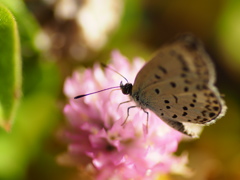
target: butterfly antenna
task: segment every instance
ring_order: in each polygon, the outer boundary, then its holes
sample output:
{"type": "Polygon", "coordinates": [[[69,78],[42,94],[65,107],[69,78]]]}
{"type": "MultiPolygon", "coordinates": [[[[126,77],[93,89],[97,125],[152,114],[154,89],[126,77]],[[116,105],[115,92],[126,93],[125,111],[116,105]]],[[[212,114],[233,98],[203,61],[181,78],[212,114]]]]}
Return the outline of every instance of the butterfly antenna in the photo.
{"type": "Polygon", "coordinates": [[[101,63],[101,67],[102,66],[105,68],[107,68],[112,71],[116,73],[125,79],[128,84],[128,81],[126,77],[125,77],[121,74],[115,70],[106,65],[107,64],[101,63]]]}
{"type": "Polygon", "coordinates": [[[115,86],[117,87],[112,87],[101,90],[94,92],[86,94],[80,95],[73,98],[76,99],[77,99],[90,95],[104,91],[112,89],[120,88],[120,86],[115,86]]]}

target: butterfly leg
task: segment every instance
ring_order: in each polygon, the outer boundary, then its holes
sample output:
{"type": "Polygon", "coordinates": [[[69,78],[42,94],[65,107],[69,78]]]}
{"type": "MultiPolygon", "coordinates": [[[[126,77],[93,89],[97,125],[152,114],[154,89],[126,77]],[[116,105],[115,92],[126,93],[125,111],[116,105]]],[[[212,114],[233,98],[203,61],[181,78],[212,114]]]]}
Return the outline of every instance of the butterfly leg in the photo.
{"type": "Polygon", "coordinates": [[[131,100],[127,101],[125,101],[120,103],[117,108],[117,112],[118,110],[120,106],[120,105],[131,102],[131,100]]]}
{"type": "Polygon", "coordinates": [[[146,129],[146,134],[148,134],[148,124],[149,116],[149,112],[148,112],[144,109],[141,110],[145,111],[143,112],[147,114],[147,118],[146,129]]]}
{"type": "MultiPolygon", "coordinates": [[[[126,122],[129,116],[129,110],[132,108],[138,107],[136,106],[130,106],[129,108],[128,106],[127,112],[127,116],[123,123],[121,125],[123,126],[126,122]]],[[[123,101],[123,103],[124,103],[124,102],[123,101]]]]}

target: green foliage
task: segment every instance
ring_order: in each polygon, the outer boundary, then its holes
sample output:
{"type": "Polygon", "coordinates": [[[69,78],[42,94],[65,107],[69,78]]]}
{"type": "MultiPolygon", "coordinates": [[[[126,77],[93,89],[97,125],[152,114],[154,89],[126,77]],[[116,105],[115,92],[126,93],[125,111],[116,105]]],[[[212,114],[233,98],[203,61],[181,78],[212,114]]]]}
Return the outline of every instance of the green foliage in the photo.
{"type": "Polygon", "coordinates": [[[37,24],[35,20],[29,12],[26,7],[23,1],[21,0],[0,0],[0,3],[7,7],[12,13],[14,16],[18,25],[20,38],[21,44],[22,53],[23,59],[29,58],[28,59],[32,58],[38,54],[38,51],[35,46],[34,41],[35,37],[39,30],[38,24],[37,24]]]}
{"type": "Polygon", "coordinates": [[[35,39],[38,34],[40,30],[40,29],[36,21],[26,7],[23,1],[21,0],[0,0],[0,2],[4,5],[11,11],[15,18],[18,25],[20,41],[21,43],[21,50],[23,69],[24,67],[23,76],[23,85],[22,89],[24,96],[25,96],[34,91],[38,83],[38,79],[41,78],[41,71],[39,68],[39,61],[40,52],[35,43],[35,39]]]}
{"type": "Polygon", "coordinates": [[[14,117],[15,111],[19,101],[21,94],[21,63],[20,48],[18,32],[17,25],[15,20],[11,12],[6,8],[0,4],[0,60],[0,125],[4,127],[7,131],[10,127],[10,124],[14,117]]]}
{"type": "Polygon", "coordinates": [[[52,131],[59,117],[56,105],[56,100],[59,90],[59,74],[55,64],[51,62],[41,59],[41,52],[36,48],[35,39],[39,31],[38,24],[29,12],[22,0],[0,0],[0,123],[6,127],[4,129],[12,127],[9,133],[0,128],[0,179],[8,180],[25,179],[27,170],[30,164],[36,156],[40,156],[42,144],[52,131]],[[10,126],[10,122],[13,118],[15,113],[14,123],[10,126]],[[19,99],[22,94],[21,104],[19,99]],[[23,85],[23,91],[21,88],[23,85]],[[23,70],[21,75],[22,68],[23,70]]]}
{"type": "Polygon", "coordinates": [[[216,31],[218,43],[223,52],[222,51],[223,56],[228,59],[226,63],[231,69],[235,73],[239,75],[240,59],[239,46],[240,48],[240,26],[239,22],[240,12],[240,1],[236,0],[229,0],[231,1],[227,1],[227,2],[223,9],[221,16],[219,17],[219,21],[217,25],[217,29],[216,31]]]}
{"type": "Polygon", "coordinates": [[[39,91],[30,95],[22,100],[21,104],[17,113],[16,121],[13,126],[11,133],[7,133],[0,130],[0,147],[1,151],[0,156],[0,179],[9,180],[21,179],[25,179],[26,174],[25,173],[29,166],[29,164],[35,156],[40,156],[42,148],[42,143],[45,138],[49,135],[57,121],[58,116],[56,116],[57,112],[55,105],[55,101],[54,96],[48,93],[39,91]]]}

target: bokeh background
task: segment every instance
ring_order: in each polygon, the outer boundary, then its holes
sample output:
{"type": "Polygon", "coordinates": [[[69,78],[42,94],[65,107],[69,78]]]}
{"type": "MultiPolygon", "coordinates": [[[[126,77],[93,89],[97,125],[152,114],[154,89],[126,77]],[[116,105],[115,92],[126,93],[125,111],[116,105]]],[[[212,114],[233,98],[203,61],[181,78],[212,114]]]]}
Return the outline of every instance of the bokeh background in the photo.
{"type": "MultiPolygon", "coordinates": [[[[10,133],[0,128],[0,180],[39,180],[45,179],[72,180],[77,179],[77,172],[75,168],[59,166],[56,162],[56,156],[67,148],[57,137],[58,129],[66,123],[62,111],[66,100],[63,94],[63,85],[65,78],[71,75],[74,70],[80,67],[91,67],[94,62],[109,62],[111,50],[117,49],[130,59],[137,56],[142,57],[148,60],[151,56],[163,43],[184,32],[191,32],[201,39],[204,43],[215,64],[217,72],[217,85],[223,95],[228,107],[227,114],[215,124],[205,128],[200,139],[181,142],[177,155],[187,151],[189,158],[189,167],[193,169],[195,175],[187,179],[202,180],[218,180],[227,179],[236,180],[240,179],[240,42],[240,0],[106,0],[0,0],[15,16],[19,29],[21,44],[23,70],[23,95],[10,133]]],[[[174,175],[166,175],[161,179],[172,180],[181,180],[185,178],[174,175]]]]}

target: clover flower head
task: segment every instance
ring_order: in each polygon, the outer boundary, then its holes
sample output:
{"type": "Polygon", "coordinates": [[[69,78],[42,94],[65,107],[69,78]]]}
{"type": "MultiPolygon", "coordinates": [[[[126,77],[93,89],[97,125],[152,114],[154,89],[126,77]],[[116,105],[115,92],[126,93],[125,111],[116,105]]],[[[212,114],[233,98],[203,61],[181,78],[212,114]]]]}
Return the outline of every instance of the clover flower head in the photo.
{"type": "MultiPolygon", "coordinates": [[[[64,108],[64,113],[70,126],[60,134],[68,142],[68,151],[63,155],[59,155],[58,161],[64,164],[70,162],[75,165],[89,170],[89,166],[95,178],[100,180],[111,179],[152,179],[160,175],[175,172],[182,168],[182,174],[187,172],[186,164],[187,160],[186,156],[176,156],[172,153],[176,152],[178,145],[182,138],[182,134],[166,125],[162,120],[153,113],[149,111],[148,131],[146,131],[146,125],[147,115],[139,108],[134,108],[130,109],[130,114],[124,126],[121,126],[127,115],[127,108],[134,105],[134,102],[126,103],[119,105],[122,102],[129,101],[129,96],[123,95],[120,90],[105,91],[79,99],[74,99],[75,95],[85,94],[106,88],[116,86],[122,81],[122,77],[108,69],[103,70],[99,64],[95,64],[93,68],[82,71],[75,71],[72,76],[66,79],[64,89],[65,95],[69,98],[69,102],[64,108]]],[[[137,73],[144,64],[144,61],[140,58],[136,58],[130,63],[127,58],[122,55],[117,51],[112,51],[112,60],[108,66],[126,76],[129,82],[133,82],[137,73]]]]}

